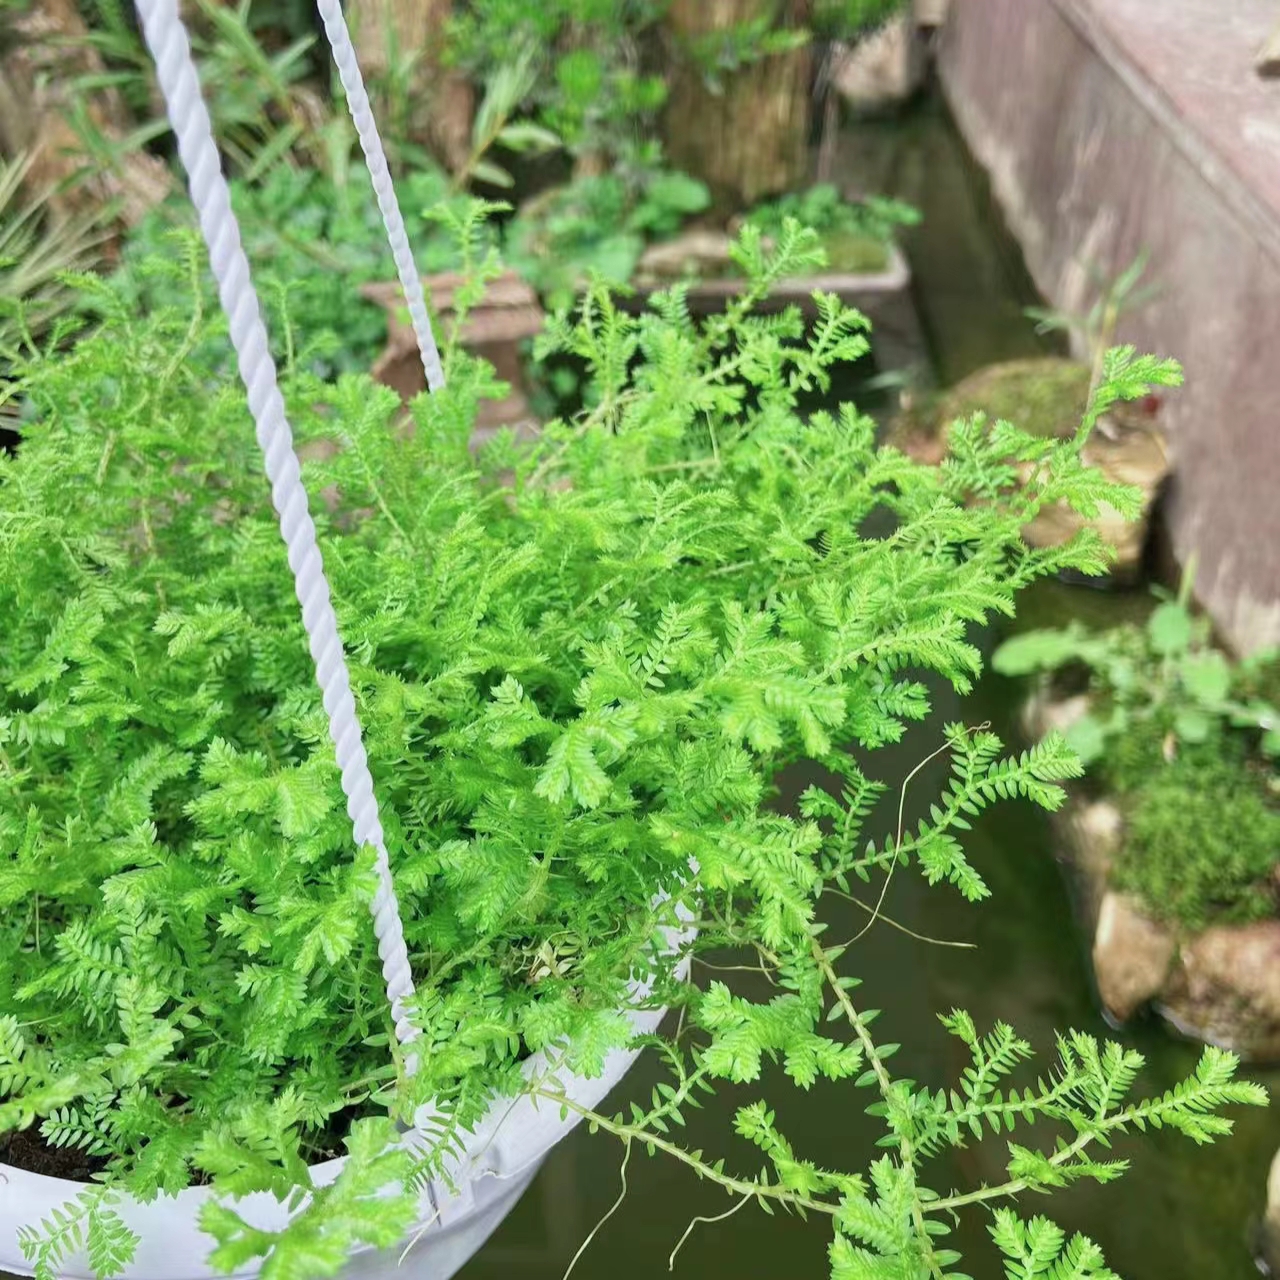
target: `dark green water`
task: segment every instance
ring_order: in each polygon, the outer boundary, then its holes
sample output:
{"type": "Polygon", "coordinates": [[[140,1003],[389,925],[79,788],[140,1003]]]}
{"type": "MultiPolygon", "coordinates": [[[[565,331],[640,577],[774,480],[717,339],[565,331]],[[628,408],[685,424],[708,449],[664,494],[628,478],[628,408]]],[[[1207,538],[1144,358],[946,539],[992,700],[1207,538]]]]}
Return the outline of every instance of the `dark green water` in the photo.
{"type": "MultiPolygon", "coordinates": [[[[936,1012],[964,1006],[982,1026],[1006,1019],[1048,1056],[1056,1028],[1076,1027],[1100,1036],[1113,1035],[1099,1014],[1048,819],[1024,804],[1008,804],[989,813],[975,829],[968,851],[994,893],[984,907],[968,907],[951,889],[929,889],[915,876],[896,877],[886,914],[925,936],[973,942],[973,951],[926,945],[882,924],[859,942],[850,962],[864,979],[863,1004],[884,1009],[878,1036],[905,1045],[895,1062],[900,1072],[936,1086],[953,1080],[965,1063],[933,1019],[936,1012]]],[[[1016,251],[994,220],[986,194],[939,106],[929,103],[893,126],[861,126],[843,138],[837,175],[848,187],[897,193],[922,208],[926,221],[908,240],[930,367],[947,384],[985,363],[1044,351],[1021,309],[1034,300],[1016,251]]],[[[1203,1151],[1169,1133],[1123,1141],[1116,1152],[1132,1160],[1132,1173],[1109,1189],[1081,1186],[1047,1200],[1029,1197],[1019,1207],[1024,1216],[1049,1211],[1066,1229],[1083,1231],[1104,1247],[1111,1266],[1127,1280],[1245,1280],[1256,1273],[1249,1246],[1250,1223],[1261,1207],[1268,1165],[1280,1142],[1280,1123],[1273,1111],[1240,1113],[1235,1138],[1203,1151]]],[[[552,1154],[535,1185],[460,1280],[560,1280],[579,1246],[618,1195],[621,1150],[611,1139],[580,1130],[552,1154]]],[[[582,1280],[648,1280],[668,1273],[668,1256],[694,1215],[723,1213],[729,1202],[670,1161],[637,1152],[630,1165],[627,1200],[600,1231],[573,1271],[582,1280]]],[[[818,1280],[826,1275],[827,1225],[766,1216],[752,1206],[725,1223],[698,1227],[679,1253],[676,1274],[741,1280],[818,1280]]],[[[782,1079],[778,1122],[803,1156],[841,1168],[864,1168],[878,1130],[861,1113],[864,1093],[833,1085],[802,1096],[782,1079]]],[[[943,720],[989,721],[1011,746],[1021,745],[1015,723],[1019,688],[993,676],[965,701],[940,693],[936,718],[876,762],[883,778],[903,777],[938,745],[943,720]]],[[[1097,623],[1142,607],[1141,599],[1046,584],[1027,597],[1022,625],[1077,615],[1097,623]]],[[[1118,1034],[1148,1057],[1143,1089],[1159,1092],[1193,1069],[1199,1051],[1149,1021],[1118,1034]]],[[[732,1111],[760,1094],[740,1089],[723,1093],[690,1127],[691,1144],[730,1154],[746,1170],[760,1165],[731,1140],[732,1111]]],[[[932,1166],[930,1183],[941,1190],[1003,1180],[1001,1146],[990,1141],[932,1166]]],[[[1002,1274],[979,1214],[964,1221],[955,1240],[976,1280],[994,1280],[1002,1274]]],[[[611,1101],[611,1110],[645,1097],[661,1072],[643,1059],[611,1101]]],[[[914,781],[910,798],[927,804],[946,772],[942,761],[914,781]]],[[[854,936],[866,919],[853,908],[831,916],[833,937],[854,936]]],[[[783,779],[784,799],[806,785],[800,776],[783,779]]],[[[1280,1072],[1259,1075],[1275,1090],[1280,1072]]]]}

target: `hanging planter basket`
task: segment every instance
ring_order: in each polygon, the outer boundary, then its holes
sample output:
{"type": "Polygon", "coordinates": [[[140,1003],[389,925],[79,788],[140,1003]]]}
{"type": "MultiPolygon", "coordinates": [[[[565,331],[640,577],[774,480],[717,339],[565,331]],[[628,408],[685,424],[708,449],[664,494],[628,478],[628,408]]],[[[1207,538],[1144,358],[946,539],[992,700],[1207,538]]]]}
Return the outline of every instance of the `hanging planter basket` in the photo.
{"type": "MultiPolygon", "coordinates": [[[[251,409],[293,575],[353,829],[353,847],[372,848],[377,887],[370,906],[395,1033],[410,1073],[416,1068],[417,1029],[407,1015],[413,980],[378,808],[316,534],[265,330],[176,0],[136,0],[185,168],[251,409]]],[[[522,1064],[528,1091],[496,1099],[459,1154],[451,1154],[421,1196],[418,1218],[399,1250],[354,1249],[343,1276],[368,1278],[397,1275],[403,1255],[412,1254],[415,1275],[447,1280],[483,1245],[531,1182],[550,1150],[576,1126],[582,1111],[594,1110],[637,1059],[638,1047],[610,1052],[597,1076],[572,1075],[544,1050],[522,1064]],[[551,1078],[571,1107],[535,1097],[534,1082],[551,1078]]],[[[320,10],[373,181],[407,303],[426,385],[435,392],[445,380],[400,212],[338,0],[318,0],[320,10]]],[[[131,1261],[117,1273],[124,1280],[212,1280],[211,1241],[200,1225],[201,1211],[218,1196],[215,1186],[198,1186],[144,1203],[120,1193],[109,1206],[139,1241],[131,1261]]],[[[23,1232],[54,1219],[92,1185],[0,1164],[0,1273],[35,1275],[20,1245],[23,1232]]],[[[282,1201],[262,1192],[234,1202],[249,1226],[277,1234],[308,1205],[304,1195],[282,1201]]],[[[636,979],[629,986],[623,1009],[637,1038],[656,1031],[665,1010],[644,1007],[652,998],[652,980],[636,979]]],[[[422,1156],[432,1151],[428,1109],[400,1142],[422,1156]]],[[[83,1250],[58,1263],[61,1280],[91,1280],[95,1272],[83,1250]]],[[[690,932],[679,923],[659,930],[655,940],[669,958],[687,945],[690,932]]],[[[311,1168],[313,1186],[328,1186],[341,1175],[346,1161],[338,1158],[311,1168]]],[[[233,1272],[241,1280],[261,1274],[262,1261],[233,1272]]],[[[529,307],[517,308],[519,325],[527,327],[529,307]]],[[[683,978],[688,958],[675,968],[683,978]]]]}
{"type": "MultiPolygon", "coordinates": [[[[349,1280],[379,1280],[402,1275],[401,1258],[424,1280],[448,1280],[481,1248],[529,1186],[551,1149],[574,1129],[581,1116],[525,1094],[514,1100],[499,1098],[470,1139],[462,1156],[450,1162],[449,1176],[432,1183],[422,1195],[419,1219],[400,1250],[356,1252],[342,1274],[349,1280]]],[[[199,1228],[200,1209],[214,1196],[211,1188],[197,1186],[146,1204],[123,1198],[115,1208],[141,1242],[133,1261],[122,1274],[122,1280],[211,1280],[220,1275],[205,1264],[211,1241],[199,1228]]],[[[0,1271],[27,1277],[34,1275],[19,1246],[19,1229],[43,1221],[85,1189],[83,1184],[0,1165],[0,1271]]],[[[599,1076],[588,1078],[557,1073],[558,1084],[579,1107],[595,1109],[635,1062],[639,1049],[611,1052],[599,1076]]],[[[253,1227],[279,1232],[291,1217],[288,1207],[264,1193],[240,1201],[236,1208],[253,1227]]],[[[62,1267],[60,1280],[94,1280],[88,1259],[80,1254],[62,1267]]],[[[664,1010],[631,1012],[630,1018],[637,1036],[655,1032],[664,1010]]],[[[312,1168],[317,1185],[325,1185],[338,1178],[344,1163],[340,1158],[312,1168]]],[[[525,1079],[532,1079],[552,1069],[546,1054],[536,1054],[525,1063],[525,1079]]],[[[248,1280],[261,1272],[257,1266],[235,1272],[232,1280],[248,1280]]],[[[422,1146],[426,1138],[416,1131],[405,1138],[407,1146],[422,1146]]],[[[636,985],[631,994],[639,1001],[646,993],[636,985]]]]}

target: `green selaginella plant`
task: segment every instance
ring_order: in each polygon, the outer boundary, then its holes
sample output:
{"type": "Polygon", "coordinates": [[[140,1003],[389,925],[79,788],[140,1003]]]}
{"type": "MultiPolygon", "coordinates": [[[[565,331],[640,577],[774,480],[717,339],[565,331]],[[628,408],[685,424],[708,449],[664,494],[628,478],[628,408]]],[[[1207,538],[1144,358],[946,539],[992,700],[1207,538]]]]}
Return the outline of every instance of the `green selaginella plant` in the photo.
{"type": "Polygon", "coordinates": [[[42,1278],[83,1243],[101,1276],[117,1273],[136,1244],[113,1205],[207,1181],[216,1194],[201,1216],[221,1270],[264,1260],[272,1278],[332,1275],[352,1245],[397,1241],[414,1218],[414,1190],[498,1098],[523,1091],[572,1112],[565,1072],[591,1072],[631,1034],[621,1012],[636,981],[683,1015],[656,1047],[672,1070],[647,1107],[586,1117],[625,1146],[667,1153],[731,1197],[829,1221],[833,1280],[959,1277],[946,1237],[960,1210],[987,1211],[1010,1277],[1109,1277],[1096,1246],[1008,1208],[1010,1197],[1124,1172],[1107,1150],[1119,1135],[1164,1125],[1203,1143],[1230,1131],[1223,1107],[1264,1101],[1227,1053],[1208,1049],[1195,1075],[1162,1096],[1131,1099],[1140,1055],[1069,1032],[1038,1080],[1010,1080],[1032,1050],[1005,1025],[983,1034],[963,1011],[943,1018],[974,1060],[953,1089],[895,1076],[848,950],[824,936],[825,897],[910,867],[976,901],[988,892],[960,843],[972,817],[1005,797],[1054,807],[1078,765],[1059,739],[1007,758],[992,733],[951,725],[940,738],[954,775],[920,824],[867,842],[877,752],[927,715],[926,671],[967,690],[982,664],[966,633],[1041,574],[1102,567],[1096,539],[1035,551],[1018,532],[1044,502],[1133,504],[1080,462],[1079,445],[1106,404],[1174,376],[1169,364],[1117,350],[1077,442],[1034,440],[1008,424],[960,423],[940,469],[875,446],[873,424],[848,405],[802,417],[796,402],[865,350],[864,321],[828,296],[809,335],[797,313],[754,314],[773,282],[819,264],[814,234],[788,223],[771,253],[749,227],[735,252],[750,289],[699,330],[676,289],[639,317],[621,313],[599,288],[542,339],[590,363],[593,408],[523,447],[503,438],[474,459],[467,444],[487,369],[453,350],[447,388],[414,404],[414,432],[390,431],[396,398],[354,375],[329,386],[295,365],[284,383],[299,439],[340,442],[306,470],[351,663],[417,982],[420,1070],[409,1077],[395,1054],[369,919],[370,855],[355,856],[301,627],[242,395],[194,358],[212,321],[167,310],[141,318],[97,284],[104,324],[68,353],[30,359],[21,372],[27,438],[0,471],[0,1010],[0,1134],[33,1126],[46,1147],[81,1149],[96,1181],[50,1222],[28,1224],[22,1242],[42,1278]],[[844,1081],[852,1104],[883,1118],[881,1150],[818,1169],[780,1132],[770,1099],[822,1077],[844,1081]],[[736,1169],[679,1141],[685,1112],[726,1082],[759,1089],[735,1125],[759,1150],[757,1166],[736,1169]],[[682,951],[741,948],[779,984],[763,1003],[696,969],[689,980],[659,938],[682,910],[699,930],[682,951]],[[293,1198],[310,1185],[308,1164],[346,1148],[346,1170],[280,1234],[247,1226],[232,1197],[255,1190],[293,1198]],[[1009,1130],[1007,1181],[962,1191],[933,1189],[930,1159],[1009,1130]],[[776,771],[807,758],[840,780],[784,814],[771,801],[776,771]],[[395,1148],[393,1122],[434,1102],[430,1155],[395,1148]],[[520,1063],[542,1049],[551,1066],[526,1081],[520,1063]]]}

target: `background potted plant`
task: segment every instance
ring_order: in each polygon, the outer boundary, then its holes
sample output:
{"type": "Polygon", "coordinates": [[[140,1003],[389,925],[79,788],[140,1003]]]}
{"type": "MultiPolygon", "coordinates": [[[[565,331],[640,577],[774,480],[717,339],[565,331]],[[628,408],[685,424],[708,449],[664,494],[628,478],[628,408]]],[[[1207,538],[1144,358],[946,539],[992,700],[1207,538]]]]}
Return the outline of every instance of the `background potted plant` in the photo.
{"type": "Polygon", "coordinates": [[[769,241],[777,237],[790,219],[817,232],[825,260],[807,275],[779,281],[768,303],[774,307],[799,306],[812,316],[815,292],[834,294],[869,317],[875,327],[898,319],[897,312],[913,314],[909,294],[910,270],[894,238],[898,228],[918,223],[918,212],[899,201],[875,197],[857,202],[847,201],[833,185],[822,184],[763,203],[734,219],[728,231],[696,231],[651,248],[639,260],[634,279],[640,297],[678,281],[687,282],[690,305],[701,314],[718,308],[747,285],[732,257],[733,231],[745,221],[757,227],[769,241]]]}
{"type": "MultiPolygon", "coordinates": [[[[233,182],[233,199],[247,254],[262,266],[263,294],[279,316],[275,329],[277,358],[285,358],[291,343],[300,343],[313,372],[323,376],[370,370],[381,355],[387,339],[386,308],[361,295],[361,287],[394,277],[394,269],[370,179],[362,165],[341,173],[280,165],[257,182],[233,182]]],[[[175,258],[175,232],[192,232],[196,223],[186,194],[159,206],[130,233],[123,247],[119,284],[138,309],[190,306],[190,279],[184,268],[163,265],[175,258]]],[[[415,251],[424,272],[441,272],[457,266],[457,244],[451,232],[426,211],[465,205],[467,197],[451,197],[449,179],[441,170],[430,165],[413,169],[398,182],[400,197],[413,226],[415,251]]]]}
{"type": "Polygon", "coordinates": [[[504,250],[513,267],[539,291],[553,309],[570,306],[594,277],[617,286],[629,286],[651,245],[681,244],[686,238],[678,234],[687,221],[707,209],[710,197],[704,185],[682,173],[654,169],[631,181],[623,174],[614,172],[577,178],[568,185],[547,190],[520,207],[506,230],[504,250]]]}

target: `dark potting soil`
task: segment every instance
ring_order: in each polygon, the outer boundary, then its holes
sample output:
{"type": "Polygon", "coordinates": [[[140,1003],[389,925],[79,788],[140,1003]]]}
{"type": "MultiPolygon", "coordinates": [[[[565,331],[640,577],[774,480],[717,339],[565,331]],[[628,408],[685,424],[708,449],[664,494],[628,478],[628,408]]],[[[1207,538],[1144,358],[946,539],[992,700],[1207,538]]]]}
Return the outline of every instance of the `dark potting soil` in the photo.
{"type": "MultiPolygon", "coordinates": [[[[0,1163],[28,1172],[75,1182],[89,1182],[108,1168],[109,1160],[72,1147],[56,1147],[47,1142],[36,1127],[0,1135],[0,1163]]],[[[345,1138],[356,1119],[382,1113],[377,1109],[365,1106],[349,1108],[332,1116],[326,1128],[304,1144],[304,1155],[310,1164],[322,1163],[345,1155],[345,1138]]],[[[192,1169],[191,1186],[206,1185],[209,1180],[201,1171],[192,1169]]]]}
{"type": "Polygon", "coordinates": [[[55,1147],[49,1144],[36,1129],[26,1129],[0,1136],[0,1163],[28,1172],[71,1181],[86,1182],[106,1168],[108,1160],[71,1147],[55,1147]]]}
{"type": "Polygon", "coordinates": [[[328,1122],[322,1131],[305,1135],[302,1147],[302,1155],[309,1165],[321,1164],[346,1155],[345,1139],[356,1121],[386,1115],[385,1109],[367,1103],[349,1107],[330,1116],[328,1122]]]}

